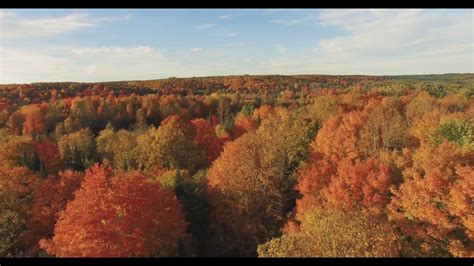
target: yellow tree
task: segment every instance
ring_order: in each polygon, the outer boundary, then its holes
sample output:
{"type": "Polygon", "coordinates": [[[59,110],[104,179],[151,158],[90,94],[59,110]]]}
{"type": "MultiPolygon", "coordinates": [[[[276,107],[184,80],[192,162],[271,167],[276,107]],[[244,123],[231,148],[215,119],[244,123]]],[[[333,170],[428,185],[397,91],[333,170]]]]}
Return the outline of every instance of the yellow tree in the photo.
{"type": "Polygon", "coordinates": [[[139,166],[144,169],[150,171],[157,167],[161,167],[169,169],[189,169],[194,171],[197,167],[201,165],[204,158],[203,150],[199,148],[198,143],[195,141],[196,133],[194,126],[190,121],[177,115],[173,115],[166,118],[162,123],[158,129],[151,127],[143,134],[137,137],[138,160],[139,166]]]}
{"type": "Polygon", "coordinates": [[[298,231],[285,233],[281,237],[273,239],[265,243],[258,246],[258,253],[259,257],[395,257],[399,256],[400,244],[395,230],[387,223],[374,220],[360,214],[349,214],[335,210],[327,210],[315,209],[307,214],[298,231]]]}
{"type": "Polygon", "coordinates": [[[257,245],[268,238],[276,235],[283,223],[284,217],[285,193],[288,189],[283,186],[285,182],[284,157],[282,153],[267,153],[265,147],[266,143],[253,133],[247,133],[236,140],[225,145],[222,154],[213,164],[209,172],[208,179],[209,184],[208,193],[208,198],[213,210],[211,217],[211,229],[213,233],[212,243],[217,255],[232,256],[250,256],[255,255],[257,245]]]}
{"type": "Polygon", "coordinates": [[[286,218],[286,214],[292,210],[296,197],[293,187],[296,180],[291,176],[301,161],[305,158],[308,145],[314,135],[314,128],[310,122],[298,114],[292,114],[286,110],[278,109],[264,114],[259,129],[255,132],[250,132],[225,145],[224,150],[209,170],[208,180],[209,184],[208,194],[210,204],[214,208],[211,217],[211,229],[214,233],[212,242],[219,255],[241,255],[248,256],[255,255],[256,247],[260,242],[278,234],[286,218]]]}
{"type": "Polygon", "coordinates": [[[373,105],[369,104],[366,108],[367,118],[360,132],[359,146],[362,154],[368,157],[378,158],[381,151],[391,151],[395,150],[400,151],[405,147],[410,146],[409,128],[408,121],[404,113],[404,106],[400,100],[390,97],[384,97],[380,103],[378,102],[373,103],[373,105]]]}
{"type": "Polygon", "coordinates": [[[58,142],[58,148],[61,156],[68,166],[69,166],[76,170],[82,170],[86,169],[91,166],[94,161],[95,157],[95,147],[94,138],[91,131],[87,128],[59,137],[58,142]]]}
{"type": "Polygon", "coordinates": [[[130,131],[122,129],[115,131],[109,123],[106,128],[100,132],[96,139],[98,153],[100,153],[104,164],[111,166],[115,169],[120,170],[133,170],[137,168],[137,138],[141,131],[130,131]]]}

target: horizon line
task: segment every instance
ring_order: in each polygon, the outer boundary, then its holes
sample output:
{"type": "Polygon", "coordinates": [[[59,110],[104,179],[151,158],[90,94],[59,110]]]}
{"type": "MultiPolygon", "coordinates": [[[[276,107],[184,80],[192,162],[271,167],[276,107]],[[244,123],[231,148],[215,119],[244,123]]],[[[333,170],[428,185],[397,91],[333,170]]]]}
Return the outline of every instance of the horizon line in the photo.
{"type": "Polygon", "coordinates": [[[379,77],[390,77],[413,76],[430,76],[453,75],[474,75],[474,72],[448,72],[446,73],[441,73],[433,74],[435,73],[413,74],[399,74],[395,75],[391,74],[380,75],[370,74],[240,74],[218,75],[188,76],[181,77],[173,76],[168,77],[164,78],[148,79],[140,79],[120,80],[98,81],[38,81],[26,83],[0,83],[0,86],[13,85],[31,85],[41,83],[81,83],[85,84],[108,83],[130,82],[147,81],[154,81],[172,79],[181,79],[204,78],[223,78],[228,77],[251,76],[267,77],[270,76],[284,76],[288,77],[303,76],[356,76],[379,77]]]}

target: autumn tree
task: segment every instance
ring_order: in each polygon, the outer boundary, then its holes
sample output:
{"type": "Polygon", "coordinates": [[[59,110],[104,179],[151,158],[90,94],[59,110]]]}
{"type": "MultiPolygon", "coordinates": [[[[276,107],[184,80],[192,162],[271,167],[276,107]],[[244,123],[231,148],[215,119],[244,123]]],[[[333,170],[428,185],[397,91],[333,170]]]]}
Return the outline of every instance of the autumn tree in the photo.
{"type": "Polygon", "coordinates": [[[220,124],[227,126],[229,122],[230,114],[230,100],[229,98],[225,96],[220,95],[218,96],[217,109],[217,115],[220,122],[220,124]]]}
{"type": "Polygon", "coordinates": [[[80,187],[84,174],[70,170],[66,170],[54,175],[50,175],[46,180],[41,183],[35,191],[31,208],[31,212],[25,221],[26,229],[21,241],[23,246],[28,249],[37,252],[39,251],[39,241],[44,238],[49,238],[53,237],[54,228],[59,212],[63,210],[68,202],[73,199],[73,193],[80,187]]]}
{"type": "Polygon", "coordinates": [[[313,103],[311,107],[309,107],[309,112],[312,118],[318,122],[321,125],[330,117],[337,114],[339,111],[339,104],[336,96],[332,95],[324,95],[315,98],[313,103]]]}
{"type": "Polygon", "coordinates": [[[257,242],[275,235],[278,231],[285,217],[285,212],[288,205],[286,197],[291,186],[287,173],[286,154],[281,150],[272,150],[272,143],[267,143],[255,133],[249,133],[225,146],[223,153],[215,162],[209,172],[209,200],[214,209],[211,219],[211,228],[214,232],[214,239],[216,247],[220,255],[251,255],[255,253],[257,242]]]}
{"type": "Polygon", "coordinates": [[[69,109],[64,101],[55,101],[50,103],[44,117],[45,121],[46,132],[53,132],[55,129],[57,124],[65,120],[67,117],[69,109]]]}
{"type": "Polygon", "coordinates": [[[472,167],[474,155],[471,149],[472,141],[469,130],[469,120],[462,120],[464,115],[460,113],[442,115],[437,111],[433,111],[418,119],[412,128],[412,133],[417,139],[420,145],[413,154],[412,165],[403,171],[405,181],[397,188],[392,189],[393,197],[388,210],[389,217],[395,221],[406,237],[405,246],[405,253],[418,256],[472,256],[472,225],[465,211],[473,208],[471,196],[473,188],[466,179],[470,176],[468,172],[472,167]]]}
{"type": "Polygon", "coordinates": [[[39,157],[40,163],[40,170],[44,175],[51,174],[55,174],[64,167],[64,163],[61,157],[58,149],[56,145],[52,142],[48,140],[44,140],[35,143],[35,149],[39,157]]]}
{"type": "Polygon", "coordinates": [[[368,112],[367,118],[360,132],[360,149],[362,154],[366,156],[375,158],[379,157],[381,151],[390,151],[395,150],[400,151],[405,147],[410,146],[409,128],[408,121],[405,115],[404,107],[400,100],[386,96],[380,103],[375,103],[375,107],[369,104],[365,111],[368,112]]]}
{"type": "Polygon", "coordinates": [[[248,133],[225,146],[221,155],[214,163],[209,172],[209,200],[214,209],[211,219],[211,225],[215,235],[215,243],[224,255],[254,255],[257,243],[273,236],[278,233],[287,213],[293,209],[297,194],[292,189],[297,179],[293,175],[301,161],[306,158],[308,146],[315,133],[315,126],[300,113],[292,113],[283,109],[271,110],[265,106],[260,112],[260,126],[257,131],[248,133]],[[229,225],[231,219],[233,225],[229,225]]]}
{"type": "Polygon", "coordinates": [[[222,150],[224,142],[223,139],[217,137],[215,131],[207,120],[201,118],[190,121],[195,128],[196,134],[195,140],[202,150],[206,151],[207,163],[208,164],[212,163],[219,155],[222,150]]]}
{"type": "Polygon", "coordinates": [[[281,187],[284,182],[283,156],[279,154],[267,154],[264,150],[265,143],[254,134],[246,134],[225,146],[222,154],[215,162],[209,172],[209,188],[208,197],[213,210],[211,217],[211,227],[215,252],[219,255],[247,256],[255,254],[256,247],[259,242],[275,235],[281,226],[284,218],[284,191],[281,187]]]}
{"type": "Polygon", "coordinates": [[[460,166],[456,168],[456,172],[458,179],[452,187],[450,191],[450,196],[447,205],[450,213],[456,217],[458,225],[462,225],[461,228],[465,228],[465,234],[464,239],[451,241],[450,251],[454,256],[461,257],[472,257],[474,256],[472,243],[474,242],[474,216],[473,207],[474,177],[474,170],[472,166],[468,166],[464,167],[460,166]],[[466,245],[467,239],[471,243],[466,245]]]}
{"type": "Polygon", "coordinates": [[[472,103],[472,97],[470,98],[467,94],[463,93],[457,93],[449,92],[446,96],[440,99],[439,100],[439,104],[440,106],[444,111],[448,113],[457,112],[462,112],[466,110],[471,105],[470,102],[472,103]]]}
{"type": "Polygon", "coordinates": [[[86,128],[60,137],[58,140],[58,146],[61,157],[66,163],[67,165],[76,170],[83,170],[89,167],[94,162],[95,158],[95,147],[94,138],[90,130],[86,128]]]}
{"type": "Polygon", "coordinates": [[[187,251],[187,255],[192,254],[203,256],[209,255],[209,219],[210,207],[206,196],[207,188],[207,170],[201,170],[192,176],[188,170],[165,170],[157,175],[156,180],[164,187],[172,188],[176,194],[182,206],[186,219],[189,223],[187,228],[187,232],[192,234],[194,242],[188,245],[192,249],[187,251]]]}
{"type": "Polygon", "coordinates": [[[25,121],[25,118],[24,114],[22,114],[20,110],[14,112],[9,116],[7,124],[8,128],[10,128],[13,133],[16,134],[21,135],[23,131],[23,125],[25,121]]]}
{"type": "Polygon", "coordinates": [[[66,209],[59,214],[59,218],[54,230],[54,238],[47,240],[42,240],[39,245],[49,253],[62,257],[78,256],[83,257],[119,257],[142,256],[177,256],[180,239],[185,237],[186,222],[179,203],[173,192],[168,189],[162,187],[157,183],[153,183],[149,177],[135,171],[113,175],[110,168],[95,165],[87,171],[80,189],[74,195],[74,200],[67,204],[66,209]]]}
{"type": "Polygon", "coordinates": [[[70,110],[70,114],[69,116],[73,122],[78,123],[81,128],[89,128],[89,130],[95,134],[99,132],[102,127],[100,121],[100,116],[97,115],[97,112],[100,105],[100,100],[95,97],[89,98],[82,97],[80,98],[78,97],[73,100],[70,110]]]}
{"type": "Polygon", "coordinates": [[[390,199],[389,194],[391,186],[390,172],[388,166],[373,159],[365,161],[357,161],[353,162],[348,160],[331,161],[323,158],[319,155],[313,155],[311,160],[300,175],[297,187],[302,196],[297,205],[297,210],[299,217],[303,217],[305,212],[309,211],[314,208],[337,209],[349,213],[360,212],[376,216],[383,215],[386,207],[390,199]]]}
{"type": "Polygon", "coordinates": [[[429,136],[430,140],[435,144],[440,144],[444,141],[447,141],[453,143],[462,149],[469,151],[474,151],[474,123],[466,119],[458,118],[441,118],[438,126],[432,130],[429,136]]]}
{"type": "Polygon", "coordinates": [[[122,170],[133,170],[137,168],[137,138],[141,131],[129,131],[122,129],[114,131],[113,127],[109,124],[106,128],[100,132],[96,139],[97,149],[101,156],[104,164],[111,166],[115,169],[122,170]]]}
{"type": "Polygon", "coordinates": [[[22,113],[23,113],[25,117],[25,121],[23,127],[23,133],[28,135],[35,136],[36,136],[45,132],[45,124],[44,115],[41,111],[39,107],[35,106],[29,106],[22,109],[22,113]]]}
{"type": "Polygon", "coordinates": [[[395,257],[399,256],[400,246],[398,236],[393,228],[386,222],[375,221],[360,214],[349,214],[335,210],[327,210],[315,209],[307,214],[298,231],[294,232],[286,233],[282,236],[271,240],[258,246],[258,251],[259,257],[395,257]]]}
{"type": "MultiPolygon", "coordinates": [[[[389,208],[389,217],[398,224],[407,239],[405,254],[413,256],[472,256],[472,236],[473,228],[471,223],[472,217],[467,212],[473,208],[472,201],[473,187],[468,179],[470,175],[464,169],[473,169],[463,166],[457,166],[455,171],[448,175],[442,173],[442,169],[435,167],[423,175],[417,174],[407,176],[405,181],[399,188],[392,191],[394,196],[389,208]]],[[[446,151],[454,152],[452,148],[441,147],[446,151]]]]}
{"type": "Polygon", "coordinates": [[[428,92],[424,91],[421,91],[413,98],[407,106],[406,108],[407,116],[410,120],[412,122],[422,116],[426,113],[436,109],[436,108],[438,104],[435,97],[431,96],[428,92]]]}
{"type": "Polygon", "coordinates": [[[296,170],[300,163],[306,159],[309,151],[309,145],[316,135],[318,126],[315,122],[310,119],[301,111],[294,111],[292,112],[282,108],[276,108],[273,114],[261,120],[260,125],[256,132],[257,134],[263,141],[268,143],[267,149],[274,149],[278,152],[283,152],[286,158],[283,166],[287,169],[287,175],[296,170]]]}
{"type": "MultiPolygon", "coordinates": [[[[469,74],[399,77],[301,75],[291,76],[245,76],[176,78],[158,80],[91,83],[45,83],[0,85],[0,175],[5,179],[0,187],[2,204],[0,254],[22,256],[44,255],[39,249],[38,239],[49,238],[43,246],[58,256],[152,255],[255,256],[259,245],[260,256],[313,256],[334,255],[326,249],[328,242],[338,245],[343,253],[358,256],[384,256],[394,250],[391,240],[376,249],[366,245],[373,242],[372,226],[392,236],[392,224],[400,235],[400,256],[473,257],[473,199],[474,119],[473,76],[469,74]],[[148,185],[176,196],[187,224],[179,227],[184,236],[166,240],[166,234],[154,229],[155,209],[143,210],[157,201],[148,190],[148,185]],[[77,202],[72,192],[81,184],[84,173],[95,162],[101,162],[105,167],[96,167],[89,176],[101,171],[107,178],[89,182],[87,193],[94,195],[95,205],[84,196],[77,202]],[[358,237],[340,221],[353,218],[358,221],[351,225],[361,232],[359,244],[348,238],[358,237]],[[335,223],[329,237],[319,235],[319,223],[335,223]],[[60,233],[55,243],[54,226],[58,218],[61,225],[56,228],[60,233]],[[124,217],[125,210],[136,218],[124,217]],[[97,211],[91,219],[82,217],[97,211]],[[75,207],[67,211],[67,203],[75,207]],[[346,244],[356,248],[348,251],[346,244]],[[73,230],[76,225],[84,230],[73,230]],[[171,243],[164,248],[160,243],[171,243]]],[[[159,219],[157,227],[165,220],[166,230],[171,232],[173,220],[159,219]]]]}
{"type": "Polygon", "coordinates": [[[25,135],[20,136],[11,134],[6,131],[1,131],[0,136],[0,161],[2,166],[9,167],[25,167],[30,170],[39,171],[41,167],[40,163],[40,159],[37,152],[35,148],[35,142],[31,136],[25,135]]]}
{"type": "Polygon", "coordinates": [[[157,166],[169,169],[190,169],[194,171],[202,162],[204,158],[203,151],[199,148],[198,144],[195,140],[196,136],[196,131],[192,123],[188,120],[177,115],[173,115],[164,120],[158,129],[151,127],[143,134],[137,137],[138,147],[138,163],[140,167],[146,170],[152,170],[157,166]]]}
{"type": "Polygon", "coordinates": [[[78,120],[74,120],[70,118],[72,117],[67,117],[64,121],[57,123],[54,132],[55,138],[58,139],[63,136],[69,134],[73,133],[80,130],[81,128],[81,124],[78,120]]]}
{"type": "Polygon", "coordinates": [[[248,132],[250,132],[255,131],[257,127],[257,123],[252,117],[241,112],[236,115],[234,122],[233,135],[237,138],[248,132]]]}
{"type": "Polygon", "coordinates": [[[252,119],[257,122],[257,127],[259,126],[261,121],[267,118],[275,113],[275,108],[274,108],[270,105],[263,105],[258,108],[259,109],[254,110],[253,114],[252,115],[252,119]]]}
{"type": "Polygon", "coordinates": [[[21,252],[20,247],[20,240],[22,236],[28,214],[30,210],[34,192],[38,184],[39,180],[32,172],[23,167],[15,167],[11,168],[2,166],[0,169],[0,254],[2,257],[7,256],[14,256],[21,252]]]}
{"type": "Polygon", "coordinates": [[[263,106],[257,109],[253,105],[249,104],[245,104],[240,112],[236,116],[234,120],[233,134],[235,138],[237,138],[246,133],[255,131],[258,127],[262,119],[264,119],[267,115],[273,111],[273,108],[269,106],[263,106]]]}
{"type": "Polygon", "coordinates": [[[361,158],[361,152],[358,144],[359,138],[359,133],[363,126],[366,120],[366,116],[361,112],[354,112],[356,111],[334,116],[329,118],[318,132],[316,139],[311,145],[312,149],[316,150],[329,158],[355,160],[353,159],[361,158]]]}

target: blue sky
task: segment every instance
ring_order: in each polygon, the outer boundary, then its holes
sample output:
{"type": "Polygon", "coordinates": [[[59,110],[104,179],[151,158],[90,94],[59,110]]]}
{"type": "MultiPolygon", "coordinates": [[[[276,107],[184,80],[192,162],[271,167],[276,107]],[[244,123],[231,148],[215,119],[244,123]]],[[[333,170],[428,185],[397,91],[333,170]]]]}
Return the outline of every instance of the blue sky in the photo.
{"type": "Polygon", "coordinates": [[[249,74],[355,74],[384,75],[474,72],[474,21],[473,10],[412,9],[392,10],[375,9],[371,10],[357,9],[338,10],[334,9],[179,9],[53,9],[29,10],[2,9],[0,13],[0,83],[24,83],[44,81],[96,81],[129,80],[200,76],[249,74]]]}

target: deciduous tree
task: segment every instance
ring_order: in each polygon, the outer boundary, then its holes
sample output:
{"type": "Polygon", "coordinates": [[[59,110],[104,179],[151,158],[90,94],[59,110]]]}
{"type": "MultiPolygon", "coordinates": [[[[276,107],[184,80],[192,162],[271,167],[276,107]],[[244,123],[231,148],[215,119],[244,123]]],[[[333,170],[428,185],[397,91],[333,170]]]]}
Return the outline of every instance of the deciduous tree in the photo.
{"type": "Polygon", "coordinates": [[[83,257],[113,257],[148,256],[176,256],[178,252],[178,246],[181,239],[186,237],[185,229],[186,223],[180,204],[172,191],[152,182],[150,178],[138,172],[120,173],[114,176],[109,168],[96,165],[87,171],[80,189],[74,194],[74,200],[67,204],[66,209],[59,214],[59,218],[54,230],[54,237],[49,240],[42,240],[39,245],[49,253],[62,257],[78,256],[83,257]]]}
{"type": "Polygon", "coordinates": [[[282,237],[276,238],[258,246],[258,251],[259,257],[395,257],[399,256],[400,246],[398,236],[395,231],[389,224],[384,221],[375,221],[360,214],[349,214],[335,210],[321,210],[315,209],[308,213],[297,232],[285,233],[282,237]]]}
{"type": "Polygon", "coordinates": [[[26,221],[26,230],[21,240],[23,246],[27,249],[37,252],[39,251],[39,241],[44,238],[53,238],[54,226],[58,218],[58,213],[65,208],[67,203],[73,199],[73,194],[80,186],[84,176],[84,174],[70,170],[66,170],[54,175],[50,175],[46,180],[41,183],[35,191],[30,214],[26,221]]]}
{"type": "Polygon", "coordinates": [[[150,171],[158,166],[170,169],[190,169],[194,171],[202,162],[205,156],[195,140],[196,136],[196,132],[192,123],[188,120],[177,115],[174,115],[166,118],[158,129],[151,127],[143,134],[137,138],[138,146],[138,162],[140,167],[150,171]]]}
{"type": "Polygon", "coordinates": [[[20,245],[20,240],[24,232],[25,222],[26,219],[30,210],[34,192],[38,184],[39,180],[34,174],[24,167],[15,167],[11,168],[2,166],[0,169],[0,256],[14,256],[18,253],[20,245]]]}
{"type": "Polygon", "coordinates": [[[68,166],[69,166],[76,170],[82,170],[86,169],[91,166],[95,159],[95,147],[94,138],[91,131],[87,128],[63,136],[58,139],[58,146],[61,156],[68,166]]]}

